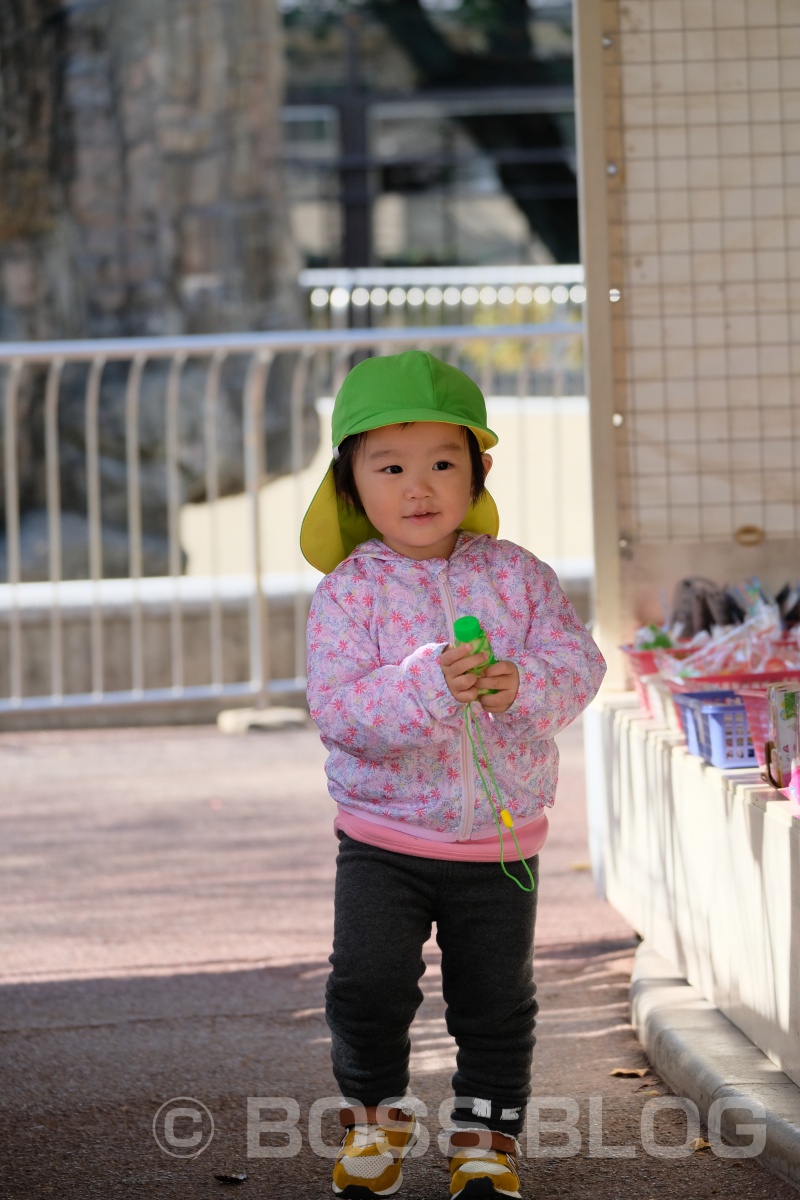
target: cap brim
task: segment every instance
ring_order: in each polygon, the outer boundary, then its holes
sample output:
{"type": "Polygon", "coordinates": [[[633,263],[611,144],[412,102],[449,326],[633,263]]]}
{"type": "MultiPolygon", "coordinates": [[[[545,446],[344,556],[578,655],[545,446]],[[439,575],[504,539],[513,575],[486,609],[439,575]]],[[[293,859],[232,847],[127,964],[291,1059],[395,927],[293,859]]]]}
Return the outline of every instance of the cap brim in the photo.
{"type": "MultiPolygon", "coordinates": [[[[330,573],[360,544],[373,538],[381,539],[381,534],[365,516],[357,512],[336,494],[331,463],[302,521],[300,537],[301,550],[306,560],[317,569],[326,574],[330,573]]],[[[496,537],[499,531],[499,514],[494,500],[487,490],[478,501],[471,505],[460,527],[465,531],[488,534],[496,537]]]]}

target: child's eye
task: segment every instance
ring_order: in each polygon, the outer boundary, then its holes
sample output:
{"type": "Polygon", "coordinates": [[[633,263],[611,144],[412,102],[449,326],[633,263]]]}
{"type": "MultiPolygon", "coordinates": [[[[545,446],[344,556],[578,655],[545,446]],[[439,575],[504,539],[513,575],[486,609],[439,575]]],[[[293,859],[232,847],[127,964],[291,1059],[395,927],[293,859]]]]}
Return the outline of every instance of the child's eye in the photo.
{"type": "Polygon", "coordinates": [[[434,470],[446,470],[452,466],[452,463],[446,460],[438,460],[434,465],[434,470]]]}
{"type": "Polygon", "coordinates": [[[383,471],[388,473],[395,474],[402,473],[402,469],[399,465],[395,464],[383,468],[383,471]]]}

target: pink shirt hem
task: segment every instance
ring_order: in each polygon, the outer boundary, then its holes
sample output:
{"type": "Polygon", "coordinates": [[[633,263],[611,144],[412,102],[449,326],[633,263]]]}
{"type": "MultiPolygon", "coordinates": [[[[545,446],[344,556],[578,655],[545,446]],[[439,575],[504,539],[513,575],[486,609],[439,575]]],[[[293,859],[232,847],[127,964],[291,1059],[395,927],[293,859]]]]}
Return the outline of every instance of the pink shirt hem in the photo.
{"type": "MultiPolygon", "coordinates": [[[[465,842],[444,841],[405,833],[394,824],[390,826],[358,817],[340,807],[334,822],[334,833],[342,832],[353,839],[391,851],[418,857],[467,861],[500,861],[500,843],[497,835],[465,842]]],[[[545,812],[515,829],[520,850],[525,859],[537,854],[546,841],[549,823],[545,812]]],[[[508,864],[516,859],[517,852],[510,830],[503,838],[505,860],[508,864]]]]}

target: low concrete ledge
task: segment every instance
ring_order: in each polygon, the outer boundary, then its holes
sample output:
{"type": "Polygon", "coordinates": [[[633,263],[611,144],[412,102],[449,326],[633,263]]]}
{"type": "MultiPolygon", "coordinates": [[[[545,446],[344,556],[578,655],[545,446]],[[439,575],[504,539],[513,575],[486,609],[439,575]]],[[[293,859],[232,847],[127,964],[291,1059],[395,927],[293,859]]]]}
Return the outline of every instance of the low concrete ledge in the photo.
{"type": "Polygon", "coordinates": [[[763,783],[755,769],[718,769],[689,754],[681,735],[631,708],[625,697],[608,696],[588,709],[583,721],[593,740],[593,769],[587,781],[595,840],[601,843],[605,896],[647,943],[775,1064],[800,1088],[800,816],[792,802],[763,783]]]}
{"type": "Polygon", "coordinates": [[[274,706],[266,708],[254,708],[250,707],[224,710],[218,714],[216,722],[220,732],[228,734],[244,734],[256,732],[281,732],[291,728],[315,728],[306,709],[283,706],[274,706]]]}
{"type": "Polygon", "coordinates": [[[721,1132],[726,1142],[747,1147],[752,1135],[737,1133],[737,1126],[753,1124],[753,1104],[762,1104],[766,1114],[766,1144],[758,1159],[767,1168],[800,1188],[800,1089],[735,1026],[680,975],[677,969],[644,942],[637,951],[630,991],[631,1020],[648,1059],[675,1094],[693,1100],[705,1121],[713,1101],[729,1097],[732,1103],[721,1115],[721,1132]]]}

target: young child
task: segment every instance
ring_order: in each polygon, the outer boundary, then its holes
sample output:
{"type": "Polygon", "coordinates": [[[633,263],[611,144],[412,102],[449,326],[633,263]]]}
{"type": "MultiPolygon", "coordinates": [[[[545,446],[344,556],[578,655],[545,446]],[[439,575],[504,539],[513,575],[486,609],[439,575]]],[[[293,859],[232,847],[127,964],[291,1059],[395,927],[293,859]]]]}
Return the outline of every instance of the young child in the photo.
{"type": "Polygon", "coordinates": [[[306,559],[326,574],[314,596],[308,623],[308,693],[310,709],[328,752],[328,787],[338,806],[334,941],[326,1009],[331,1034],[333,1071],[346,1103],[340,1118],[345,1132],[334,1168],[333,1192],[351,1199],[391,1195],[400,1188],[402,1160],[417,1139],[416,1116],[402,1105],[409,1083],[409,1028],[421,999],[422,949],[436,922],[448,1030],[457,1043],[453,1128],[445,1142],[453,1197],[519,1196],[516,1137],[524,1125],[537,1009],[532,961],[538,860],[557,783],[558,753],[553,737],[582,711],[599,689],[606,664],[545,563],[512,542],[497,540],[498,514],[484,483],[497,437],[487,426],[484,397],[469,377],[425,351],[365,359],[349,373],[337,395],[333,415],[333,461],[304,519],[300,542],[306,559]],[[453,622],[465,613],[478,617],[498,661],[477,674],[488,658],[454,642],[453,622]]]}

